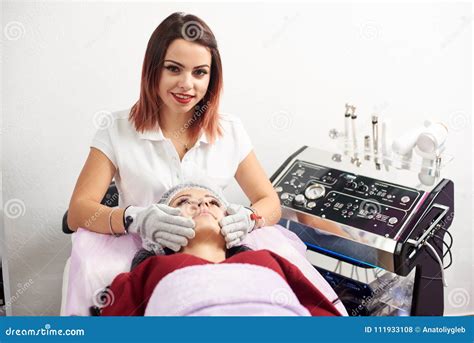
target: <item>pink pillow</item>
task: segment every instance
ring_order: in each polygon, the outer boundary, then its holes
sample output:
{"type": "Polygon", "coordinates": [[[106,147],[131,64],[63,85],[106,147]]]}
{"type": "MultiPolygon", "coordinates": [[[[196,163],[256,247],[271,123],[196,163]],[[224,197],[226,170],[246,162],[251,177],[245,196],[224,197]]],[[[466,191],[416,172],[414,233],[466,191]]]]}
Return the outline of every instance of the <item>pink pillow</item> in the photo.
{"type": "Polygon", "coordinates": [[[141,249],[141,238],[137,235],[127,235],[116,237],[111,235],[95,233],[83,228],[79,228],[76,232],[71,235],[72,239],[72,250],[70,260],[69,276],[65,312],[65,316],[74,315],[86,316],[90,315],[89,307],[94,305],[94,300],[99,292],[106,286],[111,284],[114,278],[120,273],[129,271],[131,262],[137,250],[141,249]]]}

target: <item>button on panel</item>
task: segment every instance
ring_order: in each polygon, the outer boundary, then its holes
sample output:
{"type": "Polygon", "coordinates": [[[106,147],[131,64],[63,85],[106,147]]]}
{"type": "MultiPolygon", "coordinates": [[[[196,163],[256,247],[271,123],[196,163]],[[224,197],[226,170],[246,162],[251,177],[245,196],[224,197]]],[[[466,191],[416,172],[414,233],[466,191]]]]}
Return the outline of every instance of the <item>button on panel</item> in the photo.
{"type": "Polygon", "coordinates": [[[305,197],[303,196],[305,195],[299,194],[295,196],[294,201],[299,204],[304,204],[306,201],[305,197]]]}
{"type": "Polygon", "coordinates": [[[389,224],[395,225],[393,224],[395,224],[399,221],[398,220],[396,217],[392,217],[388,220],[389,224]]]}

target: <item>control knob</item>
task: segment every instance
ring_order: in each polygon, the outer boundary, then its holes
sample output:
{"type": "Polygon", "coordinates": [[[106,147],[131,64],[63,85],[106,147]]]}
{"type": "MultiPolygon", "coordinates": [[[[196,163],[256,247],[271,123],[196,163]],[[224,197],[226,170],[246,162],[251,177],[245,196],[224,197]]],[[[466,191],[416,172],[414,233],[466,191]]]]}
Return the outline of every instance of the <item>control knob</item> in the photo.
{"type": "Polygon", "coordinates": [[[306,200],[303,194],[299,194],[295,196],[294,201],[299,204],[304,204],[306,200]]]}
{"type": "Polygon", "coordinates": [[[313,200],[319,199],[325,195],[325,187],[319,184],[316,184],[316,183],[307,187],[304,193],[304,194],[308,199],[313,200]]]}

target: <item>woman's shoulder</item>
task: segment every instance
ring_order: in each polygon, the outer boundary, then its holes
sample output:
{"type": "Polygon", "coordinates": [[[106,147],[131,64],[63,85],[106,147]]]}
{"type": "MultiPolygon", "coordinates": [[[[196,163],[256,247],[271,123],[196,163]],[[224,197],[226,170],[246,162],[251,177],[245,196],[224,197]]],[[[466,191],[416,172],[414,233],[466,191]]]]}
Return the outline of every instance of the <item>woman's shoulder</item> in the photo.
{"type": "Polygon", "coordinates": [[[132,124],[129,119],[131,108],[113,111],[101,111],[101,116],[96,116],[95,120],[100,131],[105,129],[109,131],[109,133],[114,135],[117,134],[123,135],[125,132],[132,131],[132,124]]]}
{"type": "Polygon", "coordinates": [[[233,114],[227,113],[220,113],[219,115],[220,121],[220,125],[224,131],[224,133],[231,133],[235,135],[239,133],[243,130],[244,130],[244,126],[242,120],[237,116],[233,114]]]}
{"type": "Polygon", "coordinates": [[[228,124],[232,125],[234,123],[241,123],[241,119],[237,116],[233,114],[229,113],[219,113],[219,117],[220,121],[224,124],[228,124]]]}
{"type": "Polygon", "coordinates": [[[111,119],[119,125],[127,124],[129,121],[129,117],[131,109],[129,108],[127,109],[118,110],[111,112],[110,111],[110,115],[111,119]]]}
{"type": "Polygon", "coordinates": [[[231,156],[236,156],[239,162],[251,151],[252,147],[251,139],[248,134],[245,126],[242,121],[239,117],[232,114],[226,113],[220,113],[220,126],[222,130],[222,141],[227,149],[231,146],[236,149],[236,153],[231,156]]]}

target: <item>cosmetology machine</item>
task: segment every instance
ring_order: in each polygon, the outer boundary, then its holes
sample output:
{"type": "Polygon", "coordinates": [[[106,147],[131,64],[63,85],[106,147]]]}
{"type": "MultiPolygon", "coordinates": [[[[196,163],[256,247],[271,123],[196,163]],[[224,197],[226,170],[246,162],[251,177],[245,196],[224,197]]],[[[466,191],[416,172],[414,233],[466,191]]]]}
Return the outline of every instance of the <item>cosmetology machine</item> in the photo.
{"type": "Polygon", "coordinates": [[[440,177],[440,169],[451,159],[443,153],[447,130],[440,124],[427,124],[422,128],[408,132],[393,142],[392,149],[388,149],[386,142],[387,129],[384,122],[379,136],[378,115],[372,117],[372,139],[367,134],[364,138],[364,148],[362,154],[358,150],[355,106],[346,105],[344,133],[334,129],[330,133],[331,137],[341,143],[339,151],[334,153],[306,146],[301,147],[289,157],[272,176],[271,181],[280,198],[283,213],[282,222],[305,242],[314,260],[313,264],[334,288],[351,315],[443,315],[443,295],[444,278],[443,253],[451,255],[452,236],[448,231],[454,216],[454,190],[452,181],[440,177]],[[451,238],[448,245],[445,241],[445,233],[451,238]],[[418,153],[419,161],[412,154],[413,149],[418,153]]]}

